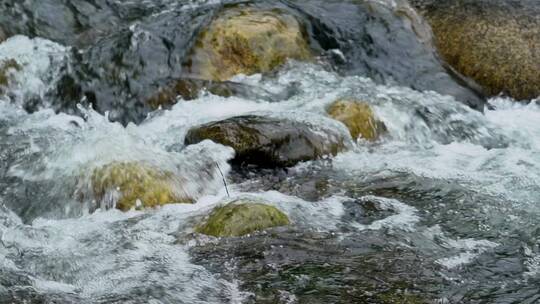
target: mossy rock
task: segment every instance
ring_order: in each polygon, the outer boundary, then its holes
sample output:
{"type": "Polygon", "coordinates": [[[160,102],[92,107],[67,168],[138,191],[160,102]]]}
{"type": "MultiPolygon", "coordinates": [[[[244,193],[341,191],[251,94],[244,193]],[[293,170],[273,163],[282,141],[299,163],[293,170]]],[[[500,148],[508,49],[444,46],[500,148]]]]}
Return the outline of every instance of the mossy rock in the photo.
{"type": "Polygon", "coordinates": [[[154,207],[171,203],[193,203],[193,199],[191,198],[180,188],[182,181],[171,172],[163,171],[145,164],[133,162],[116,162],[101,167],[94,170],[91,177],[91,183],[94,196],[100,202],[107,199],[109,194],[116,192],[119,194],[115,207],[124,211],[136,208],[154,207]]]}
{"type": "Polygon", "coordinates": [[[0,86],[7,86],[9,85],[10,77],[10,73],[14,71],[20,71],[22,68],[18,62],[16,60],[12,59],[8,59],[0,62],[0,86]]]}
{"type": "Polygon", "coordinates": [[[294,16],[279,9],[262,9],[246,6],[237,6],[223,11],[209,26],[205,31],[201,32],[185,66],[190,75],[203,79],[223,81],[229,79],[238,74],[252,75],[251,74],[269,71],[284,63],[289,58],[299,60],[309,60],[312,56],[303,27],[294,16]]]}
{"type": "Polygon", "coordinates": [[[375,140],[383,133],[387,130],[385,125],[376,118],[370,106],[366,103],[348,99],[341,99],[334,102],[327,110],[328,114],[333,118],[341,122],[347,126],[353,139],[356,139],[360,137],[367,140],[375,140]]]}
{"type": "Polygon", "coordinates": [[[519,100],[531,99],[540,96],[540,17],[540,4],[536,1],[475,0],[439,1],[416,0],[423,11],[432,27],[437,48],[443,59],[458,72],[476,81],[483,89],[486,94],[492,96],[503,93],[519,100]]]}
{"type": "Polygon", "coordinates": [[[217,237],[226,237],[241,236],[272,227],[285,226],[289,224],[289,219],[285,214],[275,207],[259,203],[254,203],[242,201],[230,203],[224,206],[215,208],[210,215],[206,222],[202,225],[196,228],[196,232],[217,237]]]}
{"type": "Polygon", "coordinates": [[[190,129],[187,134],[185,140],[185,145],[195,144],[207,139],[223,145],[232,147],[235,151],[235,157],[232,162],[239,165],[254,165],[267,168],[290,167],[300,162],[313,160],[329,155],[334,155],[346,149],[346,143],[349,137],[339,130],[310,125],[304,122],[291,119],[270,117],[255,115],[236,116],[222,121],[213,122],[190,129]]]}

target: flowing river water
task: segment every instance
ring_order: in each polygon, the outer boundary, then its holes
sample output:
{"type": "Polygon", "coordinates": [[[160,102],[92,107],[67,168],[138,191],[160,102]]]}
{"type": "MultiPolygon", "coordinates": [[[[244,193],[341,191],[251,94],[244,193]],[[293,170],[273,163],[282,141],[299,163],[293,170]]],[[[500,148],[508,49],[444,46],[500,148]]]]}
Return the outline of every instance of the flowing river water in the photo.
{"type": "Polygon", "coordinates": [[[246,96],[220,97],[204,91],[195,100],[178,102],[169,109],[154,111],[140,123],[123,126],[85,105],[79,105],[80,115],[57,113],[49,107],[47,91],[59,80],[64,65],[72,59],[69,48],[46,39],[15,36],[0,44],[0,58],[16,58],[24,67],[13,74],[17,84],[0,103],[0,303],[538,303],[540,299],[540,130],[540,105],[519,103],[507,98],[492,98],[484,114],[432,91],[421,92],[395,84],[379,84],[364,76],[345,76],[316,63],[288,62],[280,71],[269,75],[236,76],[233,81],[273,93],[295,91],[277,101],[246,96]],[[183,140],[190,127],[234,116],[253,113],[297,119],[345,133],[344,127],[326,117],[325,108],[340,96],[351,96],[368,101],[389,131],[377,142],[350,142],[351,149],[336,156],[299,164],[287,170],[234,170],[228,163],[235,153],[230,148],[207,141],[186,147],[183,140]],[[146,161],[164,169],[179,170],[197,199],[196,204],[172,204],[142,211],[98,210],[74,198],[91,167],[113,161],[146,161]],[[215,205],[238,198],[248,198],[273,204],[289,216],[291,225],[239,238],[214,238],[192,232],[194,227],[215,205]],[[29,113],[23,109],[23,101],[40,99],[39,110],[29,113]],[[225,189],[221,172],[229,185],[225,189]]]}

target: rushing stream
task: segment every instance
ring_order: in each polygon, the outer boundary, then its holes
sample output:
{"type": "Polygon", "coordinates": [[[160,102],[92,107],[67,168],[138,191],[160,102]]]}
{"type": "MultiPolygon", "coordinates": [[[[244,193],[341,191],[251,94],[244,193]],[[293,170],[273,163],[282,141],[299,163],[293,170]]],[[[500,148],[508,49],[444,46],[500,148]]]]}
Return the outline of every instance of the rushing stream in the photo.
{"type": "MultiPolygon", "coordinates": [[[[138,124],[111,122],[108,115],[119,114],[95,110],[85,101],[66,113],[57,112],[56,86],[77,62],[71,47],[47,39],[16,35],[0,44],[0,59],[13,58],[23,67],[12,71],[14,83],[0,100],[0,303],[540,303],[540,107],[536,103],[524,104],[505,97],[491,98],[484,114],[435,91],[420,92],[396,83],[382,84],[366,76],[341,73],[316,62],[289,61],[280,70],[270,74],[238,75],[232,81],[264,95],[249,93],[224,98],[203,90],[196,99],[153,111],[138,124]],[[349,149],[333,157],[304,162],[288,169],[234,168],[229,163],[235,152],[230,148],[208,141],[186,147],[183,140],[191,127],[248,113],[298,120],[338,134],[348,133],[343,126],[325,115],[326,107],[341,96],[352,96],[369,103],[388,131],[376,142],[347,142],[349,149]],[[182,175],[184,187],[197,201],[193,204],[171,204],[151,209],[126,211],[103,208],[83,199],[92,168],[115,161],[142,161],[182,175]],[[215,205],[244,197],[276,206],[290,217],[291,224],[242,237],[216,238],[195,233],[193,228],[215,205]]],[[[178,6],[160,1],[165,8],[178,6]]],[[[164,9],[156,4],[153,11],[164,9]]]]}

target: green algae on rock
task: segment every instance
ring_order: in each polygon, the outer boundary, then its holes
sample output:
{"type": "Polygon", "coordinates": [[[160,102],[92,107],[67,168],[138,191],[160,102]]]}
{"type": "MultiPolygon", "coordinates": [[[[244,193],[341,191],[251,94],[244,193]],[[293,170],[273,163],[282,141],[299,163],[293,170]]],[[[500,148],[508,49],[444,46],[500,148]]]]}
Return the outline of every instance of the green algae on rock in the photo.
{"type": "Polygon", "coordinates": [[[250,164],[262,167],[287,167],[294,166],[299,162],[317,159],[327,155],[334,155],[346,149],[346,143],[349,136],[330,129],[320,132],[313,130],[309,124],[289,119],[252,115],[245,115],[207,124],[190,129],[185,138],[185,144],[195,144],[207,139],[233,148],[236,153],[234,162],[238,164],[250,164]]]}
{"type": "Polygon", "coordinates": [[[327,110],[328,114],[333,118],[341,122],[347,126],[353,139],[361,138],[372,141],[377,139],[380,135],[386,131],[386,126],[376,118],[370,106],[366,103],[348,99],[341,99],[334,102],[327,110]]]}
{"type": "Polygon", "coordinates": [[[311,59],[311,52],[302,26],[295,17],[279,9],[258,9],[247,6],[237,6],[223,11],[199,37],[190,56],[185,65],[190,74],[203,79],[225,81],[238,74],[251,74],[269,71],[284,63],[287,59],[306,60],[311,59]]]}
{"type": "Polygon", "coordinates": [[[204,224],[196,228],[196,232],[217,237],[226,237],[241,236],[272,227],[285,226],[289,224],[289,219],[285,214],[275,207],[259,203],[253,203],[241,200],[214,209],[204,224]]]}
{"type": "Polygon", "coordinates": [[[181,180],[171,172],[163,171],[145,164],[133,162],[115,162],[96,169],[92,172],[91,180],[92,190],[95,198],[100,202],[109,199],[111,192],[118,192],[117,199],[115,207],[125,211],[134,208],[141,208],[154,207],[171,203],[193,203],[193,199],[177,187],[181,184],[181,180]]]}

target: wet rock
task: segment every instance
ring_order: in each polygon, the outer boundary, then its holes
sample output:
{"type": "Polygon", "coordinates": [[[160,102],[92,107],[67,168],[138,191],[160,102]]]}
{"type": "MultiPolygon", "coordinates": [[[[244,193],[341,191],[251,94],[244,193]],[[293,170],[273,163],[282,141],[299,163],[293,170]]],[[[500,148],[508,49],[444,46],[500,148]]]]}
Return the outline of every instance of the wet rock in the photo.
{"type": "Polygon", "coordinates": [[[516,1],[492,0],[469,0],[447,1],[417,0],[413,2],[423,11],[432,27],[437,47],[440,54],[448,64],[464,75],[473,79],[482,86],[486,94],[492,96],[502,93],[518,99],[531,99],[540,96],[540,24],[540,6],[537,1],[523,0],[516,1]]]}
{"type": "Polygon", "coordinates": [[[335,155],[346,148],[347,138],[337,130],[327,129],[319,130],[314,126],[307,123],[283,118],[277,118],[253,115],[235,117],[220,121],[210,123],[190,129],[186,136],[185,145],[194,144],[206,139],[231,147],[235,150],[236,155],[233,161],[237,164],[251,164],[263,167],[286,167],[293,166],[299,162],[313,160],[328,155],[335,155]]]}
{"type": "Polygon", "coordinates": [[[276,102],[286,98],[288,92],[283,92],[279,94],[272,93],[257,87],[235,82],[227,81],[219,82],[199,79],[187,78],[174,80],[160,88],[157,93],[145,102],[154,109],[161,107],[168,107],[176,103],[179,97],[185,100],[191,100],[196,99],[203,90],[215,95],[225,97],[237,96],[245,99],[264,100],[271,102],[276,102]]]}
{"type": "Polygon", "coordinates": [[[333,118],[341,122],[347,126],[353,139],[356,139],[360,137],[367,140],[376,140],[380,135],[386,131],[386,128],[384,124],[376,118],[369,104],[349,99],[340,99],[333,103],[327,110],[328,114],[333,118]]]}
{"type": "Polygon", "coordinates": [[[259,203],[255,203],[243,201],[233,202],[221,207],[215,208],[204,224],[196,228],[197,232],[213,236],[220,237],[242,236],[257,231],[263,230],[271,227],[284,226],[289,225],[289,219],[285,214],[275,207],[259,203]]]}
{"type": "MultiPolygon", "coordinates": [[[[226,5],[211,2],[186,6],[171,0],[146,1],[140,0],[112,4],[108,1],[72,0],[69,7],[63,2],[46,5],[41,1],[31,0],[14,7],[0,6],[5,15],[0,16],[0,26],[9,25],[5,30],[9,33],[35,34],[73,46],[73,66],[66,70],[65,82],[70,84],[66,90],[59,84],[58,94],[52,102],[56,110],[77,113],[76,104],[91,105],[100,113],[109,112],[109,118],[114,121],[140,123],[157,106],[175,102],[177,89],[175,81],[184,78],[208,80],[215,79],[227,79],[236,73],[251,73],[273,69],[287,58],[308,59],[313,55],[335,54],[336,62],[325,63],[348,75],[360,75],[370,77],[380,83],[398,84],[420,90],[431,90],[450,95],[481,110],[484,103],[459,75],[447,70],[439,60],[432,44],[429,28],[417,14],[402,0],[397,1],[395,6],[388,1],[285,1],[273,0],[242,3],[238,0],[227,1],[226,5]],[[241,24],[242,32],[227,31],[234,28],[241,24]],[[73,24],[79,24],[80,28],[73,30],[73,24]],[[210,39],[217,34],[216,41],[210,39]],[[263,45],[259,48],[252,45],[263,45]]],[[[189,89],[187,95],[193,96],[196,91],[189,89]]]]}
{"type": "MultiPolygon", "coordinates": [[[[10,74],[14,71],[20,71],[22,67],[20,65],[16,60],[12,59],[7,59],[9,60],[4,60],[0,62],[0,87],[5,87],[9,85],[10,78],[10,74]]],[[[2,91],[1,88],[0,91],[2,91]]]]}
{"type": "Polygon", "coordinates": [[[365,231],[361,233],[344,235],[332,233],[301,231],[286,228],[276,233],[261,234],[240,238],[222,238],[219,242],[193,247],[190,252],[194,262],[228,278],[233,276],[241,279],[240,290],[251,293],[246,303],[283,303],[283,296],[290,295],[299,303],[429,303],[440,297],[440,285],[444,281],[441,267],[425,256],[418,255],[411,247],[396,245],[404,242],[398,237],[389,236],[383,231],[365,231]],[[234,272],[226,266],[234,265],[234,272]]]}
{"type": "Polygon", "coordinates": [[[367,198],[363,198],[357,200],[344,202],[343,204],[345,211],[343,218],[343,221],[348,222],[355,222],[359,223],[363,225],[369,225],[376,221],[381,220],[389,216],[396,214],[396,211],[392,209],[382,205],[375,200],[365,199],[367,198]]]}
{"type": "Polygon", "coordinates": [[[295,17],[280,9],[261,9],[248,6],[240,6],[227,9],[220,13],[219,17],[212,22],[208,28],[201,33],[186,64],[187,72],[199,78],[211,80],[227,80],[238,74],[251,74],[269,71],[282,64],[288,59],[307,60],[311,55],[307,40],[301,25],[295,17]]]}
{"type": "Polygon", "coordinates": [[[483,109],[485,103],[474,84],[460,74],[447,69],[438,57],[432,38],[429,26],[419,14],[404,0],[391,1],[387,0],[379,1],[362,0],[332,1],[319,0],[311,1],[288,1],[290,6],[302,13],[305,19],[309,20],[308,32],[314,43],[318,45],[325,51],[340,50],[343,56],[333,64],[341,71],[349,75],[361,75],[369,77],[379,83],[404,85],[420,91],[434,91],[446,95],[450,95],[476,109],[483,109]]]}
{"type": "Polygon", "coordinates": [[[95,169],[92,174],[91,179],[91,183],[94,197],[103,205],[110,208],[114,204],[115,207],[122,210],[128,210],[132,208],[138,208],[153,207],[170,203],[193,203],[193,200],[178,186],[182,184],[182,180],[171,172],[163,171],[144,164],[131,162],[117,162],[95,169]]]}
{"type": "Polygon", "coordinates": [[[73,52],[73,71],[66,75],[67,82],[73,84],[70,90],[58,90],[59,95],[56,99],[55,107],[60,111],[77,112],[76,105],[80,103],[86,106],[92,105],[95,110],[101,113],[108,111],[110,120],[125,123],[131,122],[140,123],[154,108],[146,102],[156,96],[164,86],[183,77],[182,63],[193,42],[193,35],[211,20],[215,8],[201,7],[180,9],[171,9],[160,14],[146,18],[144,22],[137,23],[128,28],[118,27],[113,34],[104,37],[97,43],[85,48],[83,52],[73,52]]]}
{"type": "Polygon", "coordinates": [[[332,159],[321,159],[299,167],[288,168],[284,170],[280,168],[272,169],[257,168],[257,169],[251,167],[237,168],[228,176],[229,181],[234,184],[237,189],[243,192],[257,192],[276,191],[286,195],[297,197],[310,202],[314,202],[322,200],[333,195],[341,193],[342,189],[341,184],[335,181],[340,179],[332,165],[332,159]]]}
{"type": "Polygon", "coordinates": [[[124,2],[113,2],[106,0],[78,0],[56,1],[26,0],[28,1],[0,1],[0,24],[6,32],[12,35],[18,34],[33,37],[42,37],[66,45],[81,47],[92,45],[100,38],[110,34],[123,26],[127,26],[132,22],[155,13],[171,4],[172,0],[157,0],[149,2],[144,0],[139,0],[124,2]]]}

